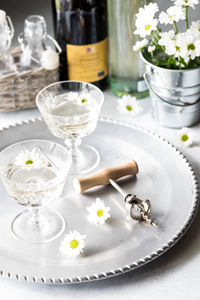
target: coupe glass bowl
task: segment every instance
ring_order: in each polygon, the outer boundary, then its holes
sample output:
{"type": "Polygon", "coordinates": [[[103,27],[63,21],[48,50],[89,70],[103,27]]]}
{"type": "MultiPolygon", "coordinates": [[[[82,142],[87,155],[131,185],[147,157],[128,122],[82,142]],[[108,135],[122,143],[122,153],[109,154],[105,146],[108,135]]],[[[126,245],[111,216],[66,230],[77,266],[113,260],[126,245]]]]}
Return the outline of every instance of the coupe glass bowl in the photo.
{"type": "Polygon", "coordinates": [[[72,159],[72,165],[70,171],[71,174],[76,174],[88,172],[94,168],[99,164],[100,158],[99,153],[92,146],[81,145],[81,138],[92,133],[95,130],[100,110],[104,100],[104,94],[95,86],[89,83],[74,81],[64,81],[62,82],[58,82],[50,85],[41,90],[37,96],[36,101],[38,107],[49,129],[54,136],[64,139],[69,150],[70,148],[72,159]]]}
{"type": "Polygon", "coordinates": [[[11,229],[16,236],[24,240],[32,242],[40,242],[52,240],[59,236],[65,230],[65,222],[63,217],[56,211],[52,211],[45,207],[51,202],[59,197],[62,192],[71,162],[71,158],[67,150],[62,146],[54,142],[43,140],[27,140],[9,146],[0,152],[0,175],[9,195],[20,204],[29,208],[16,216],[11,225],[11,229]]]}

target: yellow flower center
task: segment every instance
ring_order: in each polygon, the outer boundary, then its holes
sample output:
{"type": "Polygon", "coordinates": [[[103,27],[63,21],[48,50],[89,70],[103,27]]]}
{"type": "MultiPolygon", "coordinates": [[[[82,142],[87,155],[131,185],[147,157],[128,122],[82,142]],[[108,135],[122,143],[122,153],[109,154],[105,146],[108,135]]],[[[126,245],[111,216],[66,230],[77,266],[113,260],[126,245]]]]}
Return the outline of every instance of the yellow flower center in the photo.
{"type": "Polygon", "coordinates": [[[35,163],[31,160],[27,160],[25,163],[27,165],[35,163]]]}
{"type": "Polygon", "coordinates": [[[73,249],[77,248],[77,247],[79,244],[80,243],[76,240],[72,240],[70,243],[70,247],[73,249]]]}
{"type": "Polygon", "coordinates": [[[104,213],[102,209],[99,209],[97,212],[97,216],[100,217],[102,217],[104,213]]]}
{"type": "Polygon", "coordinates": [[[127,105],[126,108],[128,111],[132,111],[133,110],[131,106],[129,105],[127,105]]]}
{"type": "Polygon", "coordinates": [[[187,50],[189,51],[190,50],[194,50],[195,48],[194,44],[191,44],[187,45],[187,50]]]}
{"type": "Polygon", "coordinates": [[[149,24],[145,26],[145,30],[148,31],[151,27],[151,25],[149,24]]]}
{"type": "Polygon", "coordinates": [[[178,51],[180,50],[180,47],[178,46],[175,47],[177,52],[178,51]]]}
{"type": "Polygon", "coordinates": [[[181,140],[184,142],[186,142],[188,139],[189,138],[188,135],[184,134],[181,136],[181,140]]]}
{"type": "Polygon", "coordinates": [[[85,98],[81,100],[81,104],[82,102],[83,104],[88,102],[89,101],[85,98]]]}

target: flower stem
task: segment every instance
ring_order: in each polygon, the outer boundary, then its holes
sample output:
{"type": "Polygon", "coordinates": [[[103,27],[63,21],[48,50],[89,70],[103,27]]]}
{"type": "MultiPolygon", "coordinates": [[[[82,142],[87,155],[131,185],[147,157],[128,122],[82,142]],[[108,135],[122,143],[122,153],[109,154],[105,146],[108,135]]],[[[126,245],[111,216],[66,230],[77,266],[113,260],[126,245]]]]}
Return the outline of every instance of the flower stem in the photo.
{"type": "Polygon", "coordinates": [[[158,34],[154,31],[152,33],[154,38],[155,38],[157,42],[158,42],[160,38],[158,34]]]}
{"type": "Polygon", "coordinates": [[[177,25],[175,20],[173,23],[174,28],[176,35],[178,32],[178,30],[177,25]]]}
{"type": "Polygon", "coordinates": [[[188,22],[188,7],[187,6],[183,9],[185,9],[185,19],[186,29],[190,28],[189,27],[188,22]]]}
{"type": "Polygon", "coordinates": [[[161,30],[157,25],[156,28],[159,35],[161,31],[161,30]]]}
{"type": "Polygon", "coordinates": [[[164,46],[157,44],[159,43],[158,42],[160,39],[160,35],[154,31],[152,32],[152,36],[155,40],[155,42],[153,43],[156,47],[156,49],[158,45],[160,45],[159,46],[162,50],[163,51],[165,52],[165,47],[164,46]]]}

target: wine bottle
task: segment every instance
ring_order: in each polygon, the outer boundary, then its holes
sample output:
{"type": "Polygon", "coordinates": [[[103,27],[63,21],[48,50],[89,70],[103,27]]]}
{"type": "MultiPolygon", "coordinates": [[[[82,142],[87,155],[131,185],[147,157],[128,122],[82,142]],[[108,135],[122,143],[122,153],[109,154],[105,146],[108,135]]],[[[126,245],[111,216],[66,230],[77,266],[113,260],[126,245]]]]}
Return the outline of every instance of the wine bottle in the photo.
{"type": "Polygon", "coordinates": [[[107,26],[107,0],[53,0],[53,12],[55,35],[58,42],[62,49],[62,53],[60,56],[60,80],[74,80],[90,82],[102,89],[105,89],[107,84],[108,70],[108,49],[107,26]]]}
{"type": "Polygon", "coordinates": [[[135,25],[136,14],[141,6],[150,2],[150,0],[108,0],[108,11],[109,43],[109,55],[110,85],[111,89],[116,96],[121,98],[124,95],[128,94],[137,98],[138,99],[148,97],[148,89],[143,78],[143,74],[145,71],[145,66],[138,51],[137,52],[133,51],[133,45],[135,45],[138,37],[132,33],[136,30],[135,25]]]}

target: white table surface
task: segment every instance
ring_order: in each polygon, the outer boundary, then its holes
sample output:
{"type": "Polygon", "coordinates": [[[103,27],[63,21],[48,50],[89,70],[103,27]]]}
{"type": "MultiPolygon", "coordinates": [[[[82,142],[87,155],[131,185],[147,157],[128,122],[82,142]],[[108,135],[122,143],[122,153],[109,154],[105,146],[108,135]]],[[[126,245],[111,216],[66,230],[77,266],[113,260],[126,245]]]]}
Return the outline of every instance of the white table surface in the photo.
{"type": "MultiPolygon", "coordinates": [[[[134,271],[109,279],[87,283],[62,286],[52,286],[32,284],[4,278],[0,278],[0,299],[4,300],[8,300],[12,299],[17,300],[28,300],[43,299],[47,300],[54,299],[85,299],[89,300],[108,299],[112,300],[123,299],[136,299],[159,300],[163,299],[172,300],[195,300],[200,299],[200,222],[198,213],[196,218],[189,230],[181,240],[171,249],[159,258],[148,264],[134,271]]],[[[105,100],[101,115],[104,116],[127,121],[155,131],[174,143],[177,130],[158,127],[152,120],[150,106],[150,99],[139,100],[144,110],[141,114],[136,117],[132,116],[120,115],[116,109],[117,99],[114,95],[109,90],[105,94],[105,100]]],[[[0,113],[0,128],[25,120],[39,117],[40,115],[37,109],[23,111],[6,113],[0,113]]],[[[193,146],[183,151],[192,164],[199,178],[200,176],[200,161],[199,157],[200,149],[200,124],[192,128],[196,134],[195,142],[193,146]]]]}

